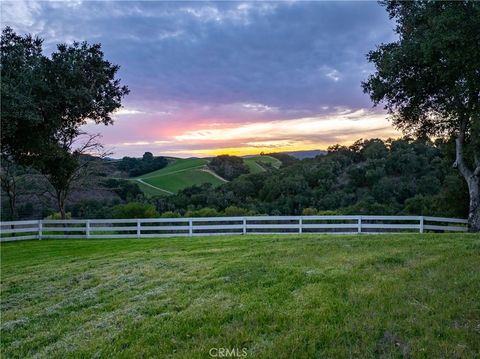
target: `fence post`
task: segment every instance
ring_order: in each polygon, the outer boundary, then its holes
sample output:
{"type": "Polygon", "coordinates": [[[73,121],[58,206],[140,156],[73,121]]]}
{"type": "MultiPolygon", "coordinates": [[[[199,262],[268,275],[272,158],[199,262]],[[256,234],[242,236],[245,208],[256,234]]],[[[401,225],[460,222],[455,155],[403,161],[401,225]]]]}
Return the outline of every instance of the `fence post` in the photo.
{"type": "Polygon", "coordinates": [[[39,220],[38,223],[38,239],[41,240],[42,240],[43,234],[43,224],[42,220],[39,220]]]}
{"type": "Polygon", "coordinates": [[[191,219],[189,219],[189,236],[192,236],[193,234],[193,220],[191,219]]]}
{"type": "Polygon", "coordinates": [[[359,234],[362,233],[362,216],[358,216],[358,232],[359,234]]]}
{"type": "Polygon", "coordinates": [[[141,223],[140,219],[137,219],[137,238],[140,239],[141,237],[141,223]]]}
{"type": "Polygon", "coordinates": [[[424,233],[424,216],[420,216],[419,219],[420,223],[419,230],[420,233],[424,233]]]}
{"type": "Polygon", "coordinates": [[[90,237],[90,220],[86,220],[86,225],[85,229],[86,237],[88,240],[90,237]]]}
{"type": "Polygon", "coordinates": [[[245,216],[243,219],[243,235],[245,235],[247,231],[247,221],[245,216]]]}
{"type": "Polygon", "coordinates": [[[301,216],[299,219],[299,234],[302,234],[303,228],[302,229],[303,223],[303,219],[301,216]]]}

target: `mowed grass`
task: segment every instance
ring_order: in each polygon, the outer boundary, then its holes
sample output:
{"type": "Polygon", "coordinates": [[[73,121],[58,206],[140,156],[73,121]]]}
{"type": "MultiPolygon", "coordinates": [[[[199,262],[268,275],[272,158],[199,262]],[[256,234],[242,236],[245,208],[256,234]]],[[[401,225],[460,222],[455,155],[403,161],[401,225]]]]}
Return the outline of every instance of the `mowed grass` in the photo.
{"type": "Polygon", "coordinates": [[[251,173],[255,173],[264,172],[266,166],[262,166],[262,164],[265,165],[265,164],[273,166],[275,168],[279,168],[281,164],[281,162],[277,159],[273,157],[269,156],[254,156],[250,157],[244,158],[244,162],[246,166],[247,166],[250,172],[251,173]]]}
{"type": "MultiPolygon", "coordinates": [[[[137,178],[149,184],[162,190],[163,190],[175,193],[182,189],[195,185],[200,185],[206,183],[211,183],[216,186],[222,184],[223,182],[212,174],[203,170],[208,162],[208,159],[194,158],[188,159],[176,159],[166,167],[162,169],[143,175],[137,178]]],[[[159,191],[156,193],[154,188],[145,185],[140,188],[148,195],[153,195],[157,194],[161,195],[165,195],[167,193],[159,191]]]]}
{"type": "Polygon", "coordinates": [[[1,354],[3,358],[19,357],[62,358],[66,357],[127,358],[137,357],[208,358],[210,348],[245,349],[251,358],[406,358],[471,358],[480,356],[480,236],[464,234],[446,235],[364,235],[358,236],[284,235],[124,240],[50,240],[1,244],[2,318],[1,354]]]}

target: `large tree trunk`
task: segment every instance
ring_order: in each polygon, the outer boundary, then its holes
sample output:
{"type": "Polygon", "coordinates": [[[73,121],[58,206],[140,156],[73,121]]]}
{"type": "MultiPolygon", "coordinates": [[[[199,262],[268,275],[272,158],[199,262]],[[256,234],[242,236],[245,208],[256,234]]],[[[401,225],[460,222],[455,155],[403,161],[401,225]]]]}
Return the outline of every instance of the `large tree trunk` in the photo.
{"type": "Polygon", "coordinates": [[[470,231],[475,232],[480,232],[480,180],[478,176],[473,176],[469,179],[467,179],[467,182],[469,190],[469,194],[470,198],[469,207],[468,226],[470,231]]]}
{"type": "Polygon", "coordinates": [[[1,179],[1,186],[3,190],[8,198],[9,208],[9,212],[10,220],[14,221],[17,217],[16,205],[17,193],[16,177],[15,169],[13,163],[7,160],[2,158],[1,179]]]}
{"type": "Polygon", "coordinates": [[[62,220],[66,219],[65,204],[65,197],[62,192],[57,190],[57,204],[61,218],[62,220]]]}
{"type": "Polygon", "coordinates": [[[465,134],[465,127],[462,125],[456,140],[456,160],[454,165],[461,173],[467,183],[469,191],[469,197],[470,199],[469,204],[468,227],[470,232],[480,232],[480,166],[475,160],[475,166],[474,170],[471,170],[465,161],[463,150],[465,134]]]}

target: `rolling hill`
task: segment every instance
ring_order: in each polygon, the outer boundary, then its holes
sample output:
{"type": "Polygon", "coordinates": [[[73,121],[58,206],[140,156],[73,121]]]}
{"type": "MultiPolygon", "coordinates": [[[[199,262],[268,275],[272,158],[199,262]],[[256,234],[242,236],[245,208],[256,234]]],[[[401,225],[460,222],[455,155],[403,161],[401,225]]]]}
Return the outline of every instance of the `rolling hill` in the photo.
{"type": "Polygon", "coordinates": [[[134,179],[139,185],[142,190],[148,195],[167,195],[175,193],[182,189],[195,185],[206,183],[211,183],[214,185],[219,185],[225,182],[225,181],[207,169],[208,159],[193,158],[187,159],[176,159],[166,167],[156,171],[137,177],[134,179]]]}
{"type": "MultiPolygon", "coordinates": [[[[181,159],[177,158],[164,168],[132,179],[137,183],[145,194],[149,196],[168,195],[173,194],[185,188],[195,185],[199,185],[205,183],[210,183],[217,186],[227,181],[208,169],[207,166],[209,159],[203,158],[197,158],[181,159]]],[[[250,156],[243,159],[251,174],[265,171],[270,167],[278,168],[282,164],[279,160],[269,156],[250,156]]]]}
{"type": "Polygon", "coordinates": [[[281,164],[279,160],[273,157],[269,156],[262,156],[254,156],[244,157],[244,163],[248,168],[251,173],[257,173],[265,171],[270,166],[275,168],[279,168],[281,164]]]}

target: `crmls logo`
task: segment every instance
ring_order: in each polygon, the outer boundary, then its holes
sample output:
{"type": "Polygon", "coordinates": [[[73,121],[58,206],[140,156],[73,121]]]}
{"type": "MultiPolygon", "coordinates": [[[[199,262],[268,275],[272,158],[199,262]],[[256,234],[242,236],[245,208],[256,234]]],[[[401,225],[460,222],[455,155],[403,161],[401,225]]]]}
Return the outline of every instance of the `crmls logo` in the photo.
{"type": "Polygon", "coordinates": [[[232,349],[226,348],[211,348],[209,351],[209,355],[212,357],[220,358],[233,357],[245,357],[248,355],[247,348],[230,348],[232,349]]]}

